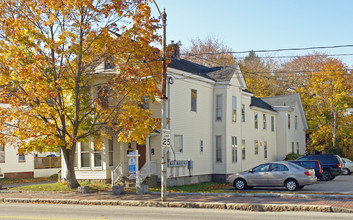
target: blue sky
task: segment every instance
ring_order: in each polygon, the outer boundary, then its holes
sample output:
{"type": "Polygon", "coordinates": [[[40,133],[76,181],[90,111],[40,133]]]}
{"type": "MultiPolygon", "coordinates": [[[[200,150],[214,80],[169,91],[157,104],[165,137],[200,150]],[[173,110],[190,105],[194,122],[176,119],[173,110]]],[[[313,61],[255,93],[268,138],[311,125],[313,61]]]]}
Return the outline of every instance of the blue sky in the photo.
{"type": "MultiPolygon", "coordinates": [[[[292,48],[315,47],[342,45],[353,45],[353,0],[155,0],[161,10],[166,9],[167,17],[167,42],[173,40],[182,42],[183,47],[190,47],[190,40],[198,37],[204,39],[210,35],[214,35],[234,51],[243,51],[269,49],[292,48]]],[[[316,50],[330,54],[353,53],[353,46],[348,48],[316,50]]],[[[272,56],[300,55],[313,51],[293,52],[279,52],[268,54],[272,56]]],[[[353,67],[353,55],[351,56],[341,56],[342,59],[349,67],[353,67]]],[[[152,4],[152,9],[157,16],[157,9],[152,4]]]]}

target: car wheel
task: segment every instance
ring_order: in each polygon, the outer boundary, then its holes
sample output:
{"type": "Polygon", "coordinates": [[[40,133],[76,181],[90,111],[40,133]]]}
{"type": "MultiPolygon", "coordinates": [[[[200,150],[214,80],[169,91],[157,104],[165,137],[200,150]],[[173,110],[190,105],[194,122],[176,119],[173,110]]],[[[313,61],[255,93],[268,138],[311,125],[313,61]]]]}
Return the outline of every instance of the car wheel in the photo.
{"type": "Polygon", "coordinates": [[[327,181],[331,179],[332,177],[331,173],[327,170],[324,170],[322,174],[323,175],[321,180],[323,181],[327,181]]]}
{"type": "Polygon", "coordinates": [[[342,172],[343,175],[349,175],[350,174],[350,170],[348,168],[344,168],[342,172]]]}
{"type": "Polygon", "coordinates": [[[288,179],[290,180],[286,180],[285,184],[285,188],[289,191],[294,191],[298,189],[299,187],[298,182],[294,179],[288,179]]]}
{"type": "Polygon", "coordinates": [[[245,180],[243,179],[236,179],[234,182],[234,187],[238,190],[245,190],[247,188],[247,184],[245,180]]]}

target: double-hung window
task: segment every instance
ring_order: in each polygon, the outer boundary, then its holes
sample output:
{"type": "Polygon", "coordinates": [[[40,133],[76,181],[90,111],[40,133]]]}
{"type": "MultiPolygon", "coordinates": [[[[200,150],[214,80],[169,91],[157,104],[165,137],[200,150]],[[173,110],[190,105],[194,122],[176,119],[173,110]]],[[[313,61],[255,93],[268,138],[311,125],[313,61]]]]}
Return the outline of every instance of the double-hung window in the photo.
{"type": "Polygon", "coordinates": [[[4,146],[0,144],[0,163],[4,163],[5,161],[5,147],[4,146]]]}
{"type": "Polygon", "coordinates": [[[216,121],[221,121],[222,119],[222,95],[217,95],[216,98],[216,121]]]}
{"type": "Polygon", "coordinates": [[[243,138],[242,143],[242,160],[245,160],[246,157],[245,156],[246,150],[245,141],[243,138]]]}
{"type": "Polygon", "coordinates": [[[237,162],[237,138],[236,136],[232,136],[232,147],[231,145],[232,149],[232,162],[235,163],[237,162]]]}
{"type": "Polygon", "coordinates": [[[273,132],[275,127],[273,126],[275,126],[274,123],[274,116],[271,116],[271,131],[273,132]]]}
{"type": "Polygon", "coordinates": [[[216,162],[221,163],[222,161],[222,149],[221,140],[221,136],[216,136],[216,162]]]}
{"type": "Polygon", "coordinates": [[[256,111],[254,114],[254,125],[255,129],[258,129],[258,114],[256,111]]]}
{"type": "Polygon", "coordinates": [[[263,129],[266,130],[267,129],[267,125],[266,114],[263,114],[263,129]]]}
{"type": "Polygon", "coordinates": [[[260,141],[256,140],[254,142],[254,151],[256,156],[258,153],[258,151],[259,147],[258,149],[259,145],[259,142],[260,141]]]}
{"type": "Polygon", "coordinates": [[[242,122],[245,122],[245,105],[243,104],[242,103],[241,108],[242,122]]]}
{"type": "Polygon", "coordinates": [[[264,143],[264,158],[267,159],[268,150],[267,147],[267,141],[264,141],[263,145],[264,143]]]}
{"type": "Polygon", "coordinates": [[[90,166],[90,147],[89,142],[81,142],[81,167],[84,168],[89,168],[90,166]]]}
{"type": "Polygon", "coordinates": [[[237,102],[236,96],[233,96],[232,99],[232,121],[234,124],[237,120],[237,105],[236,100],[237,102]]]}
{"type": "Polygon", "coordinates": [[[193,89],[191,89],[191,111],[196,112],[197,112],[197,90],[193,89]]]}
{"type": "Polygon", "coordinates": [[[288,129],[290,129],[291,125],[291,117],[289,113],[287,117],[288,117],[288,129]]]}

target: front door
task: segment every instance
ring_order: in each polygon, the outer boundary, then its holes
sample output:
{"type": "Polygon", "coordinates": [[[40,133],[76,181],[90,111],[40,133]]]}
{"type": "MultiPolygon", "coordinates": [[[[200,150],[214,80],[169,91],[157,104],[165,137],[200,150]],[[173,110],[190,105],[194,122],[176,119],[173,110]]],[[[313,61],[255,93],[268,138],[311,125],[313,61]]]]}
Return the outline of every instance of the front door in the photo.
{"type": "Polygon", "coordinates": [[[145,145],[141,145],[137,144],[137,148],[139,155],[140,153],[139,160],[139,170],[141,169],[146,162],[146,147],[145,145]]]}

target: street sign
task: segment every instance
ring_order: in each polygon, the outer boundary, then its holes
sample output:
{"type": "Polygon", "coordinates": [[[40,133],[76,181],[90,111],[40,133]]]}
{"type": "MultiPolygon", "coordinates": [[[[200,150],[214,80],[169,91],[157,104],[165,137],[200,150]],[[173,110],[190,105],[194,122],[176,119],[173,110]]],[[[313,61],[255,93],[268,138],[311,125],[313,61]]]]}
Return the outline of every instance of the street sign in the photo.
{"type": "Polygon", "coordinates": [[[170,147],[170,140],[171,142],[170,138],[171,134],[170,130],[166,129],[163,129],[162,132],[162,147],[170,147]]]}

